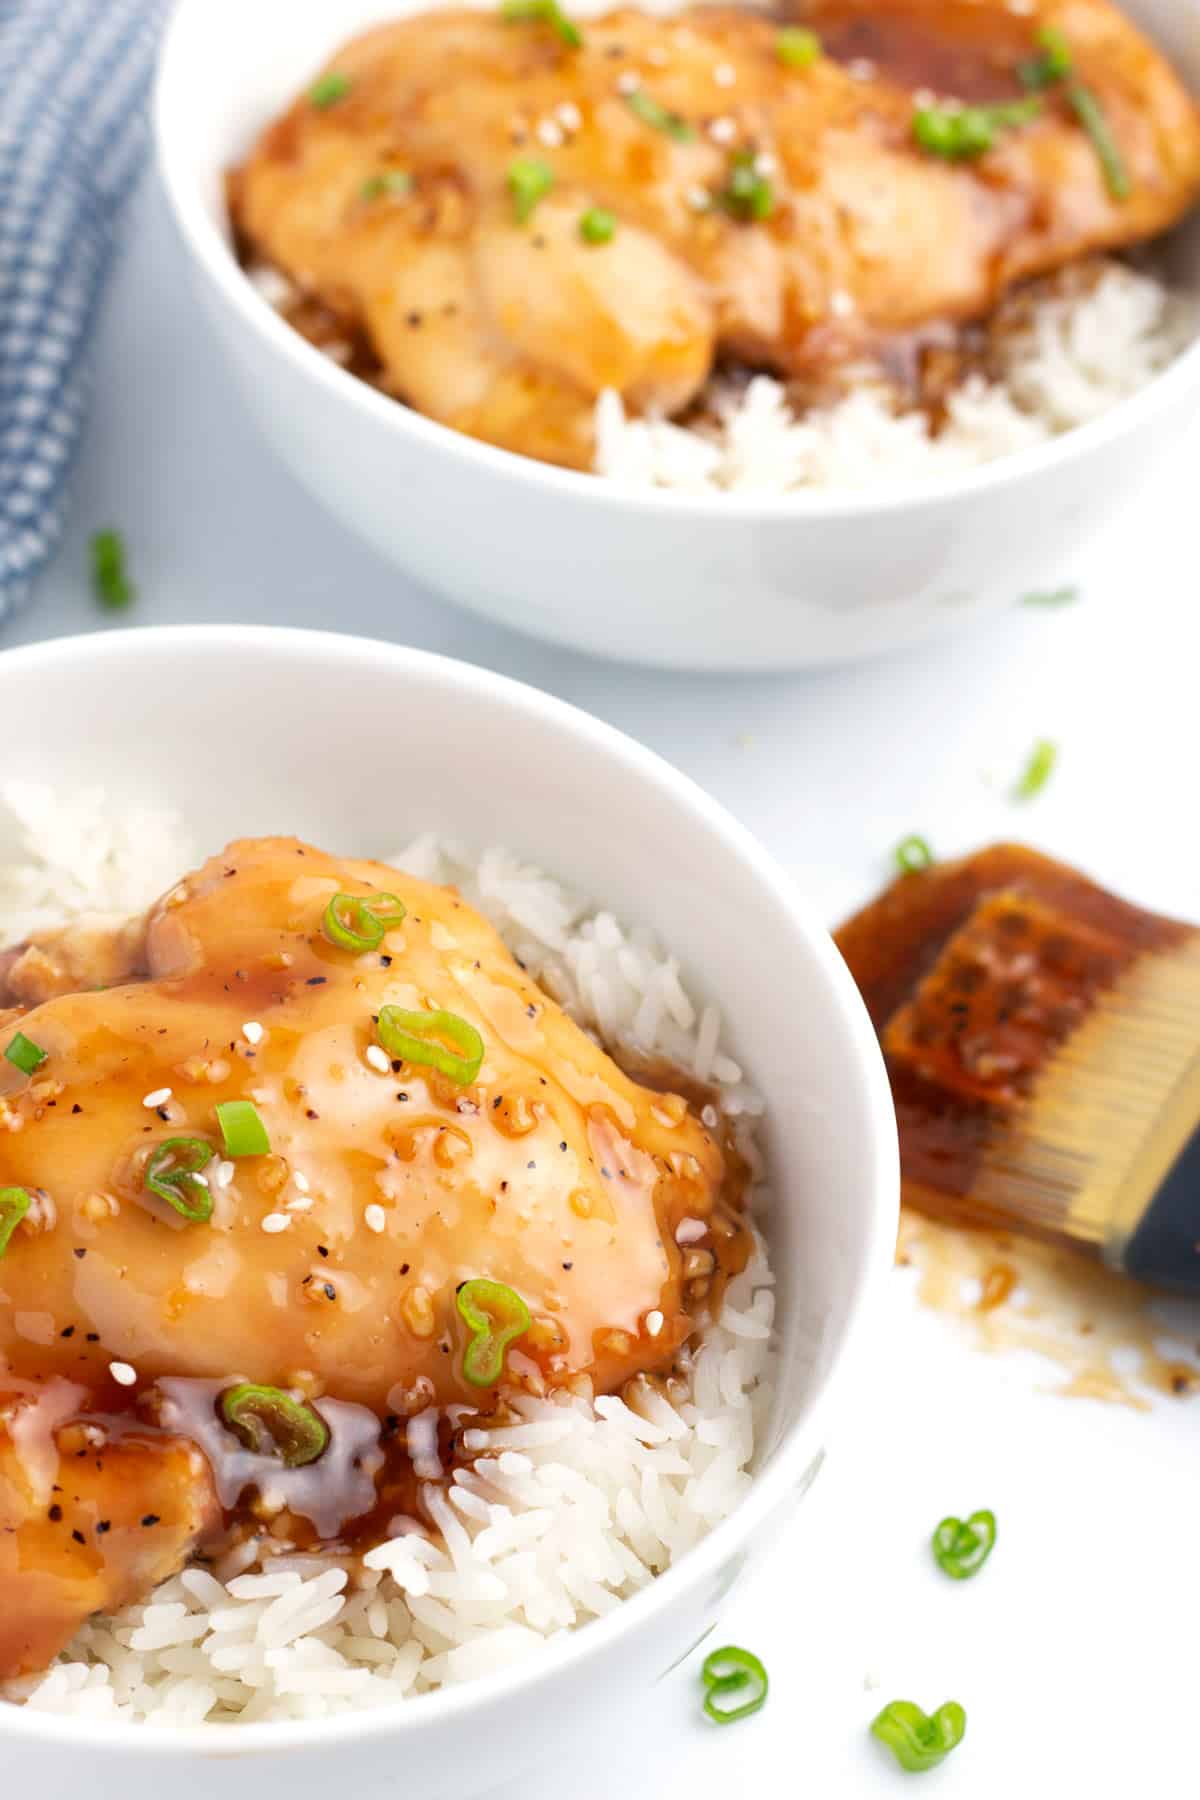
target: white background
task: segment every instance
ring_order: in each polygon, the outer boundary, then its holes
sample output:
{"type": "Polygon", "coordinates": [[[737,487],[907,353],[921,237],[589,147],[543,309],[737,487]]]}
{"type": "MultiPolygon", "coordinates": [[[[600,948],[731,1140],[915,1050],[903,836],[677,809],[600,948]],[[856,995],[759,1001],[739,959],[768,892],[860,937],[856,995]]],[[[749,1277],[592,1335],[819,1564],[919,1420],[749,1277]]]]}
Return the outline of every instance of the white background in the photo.
{"type": "MultiPolygon", "coordinates": [[[[503,632],[416,591],[319,511],[256,441],[186,284],[183,264],[153,185],[141,196],[102,330],[95,409],[78,478],[73,530],[27,613],[0,632],[0,646],[74,631],[122,628],[98,612],[86,584],[86,538],[101,524],[124,530],[141,594],[129,623],[233,620],[297,624],[392,638],[486,664],[580,704],[649,744],[699,781],[760,835],[833,923],[883,878],[889,846],[916,829],[944,853],[1015,835],[1082,864],[1135,898],[1200,920],[1200,635],[1195,554],[1196,441],[1181,450],[1173,486],[1079,557],[1082,602],[1055,613],[1023,607],[946,645],[842,672],[766,678],[679,677],[589,661],[503,632]],[[1005,796],[1034,738],[1058,740],[1061,762],[1046,793],[1023,809],[1005,796]]],[[[967,1741],[919,1790],[926,1795],[1195,1794],[1200,1681],[1200,1398],[1161,1402],[1149,1413],[1053,1396],[1054,1373],[1024,1358],[986,1356],[914,1302],[910,1281],[896,1274],[872,1384],[770,1566],[733,1599],[719,1636],[755,1648],[772,1673],[772,1700],[755,1720],[718,1732],[700,1717],[695,1659],[619,1716],[598,1716],[571,1763],[505,1792],[503,1800],[769,1799],[901,1793],[905,1781],[866,1733],[885,1699],[961,1700],[969,1714],[967,1741]],[[988,1569],[973,1583],[951,1584],[931,1564],[926,1541],[939,1517],[994,1508],[1001,1538],[988,1569]]]]}

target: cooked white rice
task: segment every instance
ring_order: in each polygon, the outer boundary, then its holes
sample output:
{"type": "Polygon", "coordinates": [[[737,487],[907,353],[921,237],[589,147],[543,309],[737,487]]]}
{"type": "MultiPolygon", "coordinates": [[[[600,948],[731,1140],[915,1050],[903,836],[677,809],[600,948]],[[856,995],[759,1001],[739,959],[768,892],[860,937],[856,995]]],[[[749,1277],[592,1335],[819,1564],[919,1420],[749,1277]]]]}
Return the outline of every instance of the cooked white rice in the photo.
{"type": "Polygon", "coordinates": [[[597,472],[624,486],[668,488],[686,492],[728,491],[772,495],[814,488],[870,488],[950,476],[1045,441],[1091,421],[1143,386],[1178,354],[1195,333],[1194,309],[1153,276],[1110,261],[1090,288],[1037,298],[1026,326],[1003,344],[1001,379],[971,375],[949,397],[945,423],[935,433],[925,410],[898,406],[894,389],[869,366],[854,372],[852,391],[835,404],[796,414],[780,381],[760,375],[743,387],[715,381],[707,397],[705,421],[693,426],[626,417],[618,393],[607,391],[596,408],[597,472]]]}
{"type": "MultiPolygon", "coordinates": [[[[878,367],[866,364],[843,373],[844,397],[831,404],[795,411],[782,382],[763,374],[741,383],[716,375],[702,394],[695,422],[628,416],[616,390],[602,392],[595,406],[595,474],[621,486],[697,493],[733,492],[769,496],[815,489],[870,489],[945,478],[1040,444],[1090,422],[1146,385],[1196,339],[1198,324],[1196,304],[1161,279],[1117,260],[1098,259],[1074,272],[1096,276],[1036,294],[1024,323],[994,346],[999,376],[968,375],[950,394],[936,428],[927,411],[904,400],[878,367]]],[[[247,275],[269,306],[285,312],[299,299],[298,290],[274,268],[257,265],[247,275]]],[[[321,345],[325,354],[344,365],[350,346],[340,340],[321,345]]]]}
{"type": "MultiPolygon", "coordinates": [[[[262,1553],[251,1541],[213,1571],[193,1566],[117,1617],[92,1620],[47,1674],[8,1685],[7,1697],[43,1711],[173,1725],[310,1718],[391,1703],[506,1666],[567,1630],[610,1612],[707,1533],[742,1498],[771,1399],[773,1292],[762,1239],[750,1267],[729,1286],[719,1323],[709,1323],[686,1371],[685,1395],[673,1403],[647,1387],[620,1397],[520,1399],[517,1421],[470,1435],[473,1465],[456,1470],[450,1488],[427,1482],[424,1497],[441,1539],[417,1529],[372,1549],[359,1569],[348,1559],[262,1553]]],[[[519,958],[584,1025],[606,1040],[670,1059],[716,1085],[751,1157],[758,1102],[736,1062],[722,1050],[717,1012],[692,1004],[677,964],[642,926],[627,929],[503,850],[476,858],[425,839],[392,860],[424,879],[452,880],[493,919],[519,958]]],[[[48,789],[12,785],[2,790],[19,848],[0,868],[0,944],[89,910],[126,913],[139,910],[196,858],[171,819],[117,813],[99,790],[60,799],[48,789]]]]}

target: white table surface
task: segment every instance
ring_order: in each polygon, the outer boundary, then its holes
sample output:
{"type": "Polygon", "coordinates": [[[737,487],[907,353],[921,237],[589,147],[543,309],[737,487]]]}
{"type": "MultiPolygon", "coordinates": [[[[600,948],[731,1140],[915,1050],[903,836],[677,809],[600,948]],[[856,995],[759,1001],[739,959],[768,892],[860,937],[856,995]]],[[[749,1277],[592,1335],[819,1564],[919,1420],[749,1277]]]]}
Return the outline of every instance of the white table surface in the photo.
{"type": "MultiPolygon", "coordinates": [[[[93,416],[79,470],[72,530],[27,612],[0,632],[0,648],[68,632],[123,628],[97,611],[86,584],[86,538],[103,523],[125,531],[141,596],[128,623],[236,620],[323,627],[399,640],[489,665],[577,703],[643,740],[694,777],[760,835],[832,921],[879,882],[889,845],[919,829],[944,853],[1014,834],[1082,864],[1135,898],[1200,919],[1197,805],[1200,632],[1193,532],[1195,441],[1171,488],[1079,558],[1082,602],[1055,612],[1020,608],[947,644],[876,664],[812,676],[720,679],[676,676],[589,661],[496,629],[415,589],[323,515],[255,439],[188,286],[153,178],[141,194],[103,325],[93,416]],[[1005,797],[1030,743],[1045,734],[1061,744],[1060,765],[1044,795],[1022,809],[1005,797]]],[[[966,1743],[920,1792],[989,1795],[1196,1793],[1197,1621],[1200,1612],[1200,1400],[1161,1402],[1149,1413],[1052,1395],[1046,1367],[971,1349],[952,1324],[917,1307],[907,1277],[896,1274],[874,1382],[769,1566],[731,1602],[719,1637],[755,1648],[772,1672],[772,1703],[752,1722],[717,1732],[699,1714],[696,1658],[618,1718],[600,1716],[569,1771],[557,1768],[505,1792],[501,1800],[658,1800],[900,1794],[904,1781],[866,1731],[887,1698],[960,1699],[970,1715],[966,1743]],[[938,1518],[984,1505],[998,1512],[1001,1542],[976,1582],[951,1584],[932,1566],[926,1540],[938,1518]]]]}

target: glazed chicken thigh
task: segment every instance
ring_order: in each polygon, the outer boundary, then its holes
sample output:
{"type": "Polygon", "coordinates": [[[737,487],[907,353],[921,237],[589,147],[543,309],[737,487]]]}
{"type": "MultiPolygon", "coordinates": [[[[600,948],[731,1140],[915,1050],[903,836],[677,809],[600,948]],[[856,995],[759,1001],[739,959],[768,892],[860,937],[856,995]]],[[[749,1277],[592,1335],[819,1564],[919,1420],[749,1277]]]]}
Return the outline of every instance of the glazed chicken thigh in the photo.
{"type": "Polygon", "coordinates": [[[629,8],[562,30],[561,14],[516,23],[494,12],[437,11],[378,29],[341,49],[320,81],[271,127],[230,183],[235,222],[251,254],[275,266],[369,348],[383,387],[433,418],[506,448],[577,467],[591,465],[593,402],[609,387],[635,412],[676,414],[696,396],[721,356],[804,377],[933,322],[980,317],[1017,281],[1166,230],[1200,192],[1200,131],[1195,107],[1166,62],[1107,0],[1032,0],[1018,12],[1001,0],[807,0],[794,11],[824,49],[801,67],[781,54],[778,25],[746,11],[699,8],[657,19],[629,8]],[[918,108],[962,101],[1024,108],[985,153],[937,155],[916,138],[918,108]],[[1047,26],[1069,43],[1071,75],[1030,94],[1021,81],[1047,26]],[[598,241],[584,222],[599,209],[613,225],[598,241]],[[1120,164],[1100,153],[1103,129],[1120,164]]]}
{"type": "Polygon", "coordinates": [[[86,1389],[65,1381],[13,1386],[0,1374],[0,1678],[30,1673],[45,1666],[91,1613],[115,1611],[176,1571],[197,1543],[221,1521],[212,1478],[203,1454],[190,1442],[158,1432],[127,1429],[112,1437],[109,1421],[86,1416],[86,1389]]]}
{"type": "Polygon", "coordinates": [[[0,1676],[58,1648],[87,1613],[159,1578],[251,1491],[271,1489],[324,1540],[375,1508],[384,1420],[402,1450],[404,1420],[433,1406],[483,1412],[502,1402],[504,1387],[471,1376],[458,1297],[464,1283],[500,1283],[529,1313],[508,1352],[503,1381],[539,1394],[582,1379],[611,1392],[637,1373],[669,1367],[723,1273],[744,1265],[750,1244],[731,1156],[678,1096],[639,1086],[525,974],[490,926],[457,895],[373,863],[338,861],[292,839],[237,842],[168,894],[140,929],[93,941],[107,984],[67,991],[63,934],[11,956],[0,1112],[0,1617],[17,1605],[29,1624],[0,1637],[0,1676]],[[330,1440],[318,1462],[277,1472],[221,1422],[219,1398],[244,1382],[280,1390],[315,1409],[330,1440]],[[76,1476],[71,1451],[96,1445],[76,1476]]]}

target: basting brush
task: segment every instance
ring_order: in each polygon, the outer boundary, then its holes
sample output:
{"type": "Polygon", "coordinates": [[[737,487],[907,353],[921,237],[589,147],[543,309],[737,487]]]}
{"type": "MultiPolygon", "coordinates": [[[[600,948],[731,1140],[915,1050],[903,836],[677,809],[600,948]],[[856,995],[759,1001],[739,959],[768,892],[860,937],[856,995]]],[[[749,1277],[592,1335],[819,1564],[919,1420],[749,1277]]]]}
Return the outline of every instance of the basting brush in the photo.
{"type": "Polygon", "coordinates": [[[905,1202],[919,1210],[966,1226],[1009,1229],[1087,1250],[1139,1279],[1200,1293],[1200,930],[1131,906],[1066,866],[1018,845],[997,845],[962,860],[905,873],[835,935],[867,1004],[884,1050],[897,1112],[905,1202]]]}

